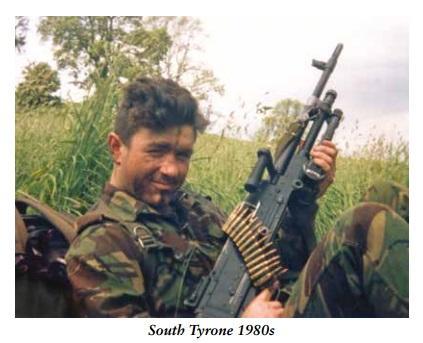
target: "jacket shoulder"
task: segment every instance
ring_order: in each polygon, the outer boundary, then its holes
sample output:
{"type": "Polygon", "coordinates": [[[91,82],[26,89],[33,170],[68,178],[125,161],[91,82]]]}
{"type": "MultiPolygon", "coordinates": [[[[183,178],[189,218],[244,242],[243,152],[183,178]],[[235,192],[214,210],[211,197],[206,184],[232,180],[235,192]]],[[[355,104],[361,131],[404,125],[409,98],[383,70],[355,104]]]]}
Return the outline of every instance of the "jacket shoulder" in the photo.
{"type": "Polygon", "coordinates": [[[77,234],[70,247],[66,256],[66,260],[73,257],[84,258],[92,256],[103,256],[123,252],[129,259],[139,259],[139,253],[134,236],[130,233],[129,229],[117,221],[108,219],[101,215],[89,213],[77,219],[77,234]]]}

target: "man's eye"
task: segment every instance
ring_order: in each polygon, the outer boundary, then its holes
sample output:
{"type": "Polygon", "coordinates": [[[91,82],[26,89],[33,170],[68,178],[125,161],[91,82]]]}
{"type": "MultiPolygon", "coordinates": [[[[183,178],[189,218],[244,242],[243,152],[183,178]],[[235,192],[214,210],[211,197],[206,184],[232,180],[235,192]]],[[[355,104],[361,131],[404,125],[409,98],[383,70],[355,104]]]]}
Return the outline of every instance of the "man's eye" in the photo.
{"type": "Polygon", "coordinates": [[[192,153],[188,152],[182,152],[177,154],[177,158],[184,161],[190,160],[190,159],[192,155],[192,153]]]}
{"type": "Polygon", "coordinates": [[[151,149],[153,150],[149,150],[148,152],[151,156],[158,157],[163,155],[164,153],[164,151],[160,149],[151,149]]]}

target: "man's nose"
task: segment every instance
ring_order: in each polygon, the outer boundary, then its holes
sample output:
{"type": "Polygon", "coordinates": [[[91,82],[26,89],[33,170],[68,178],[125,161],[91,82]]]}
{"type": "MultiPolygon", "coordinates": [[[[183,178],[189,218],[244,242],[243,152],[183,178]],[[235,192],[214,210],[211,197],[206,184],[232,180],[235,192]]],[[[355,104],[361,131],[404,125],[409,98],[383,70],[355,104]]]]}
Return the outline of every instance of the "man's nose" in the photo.
{"type": "Polygon", "coordinates": [[[172,155],[169,155],[163,160],[160,168],[160,172],[164,175],[170,177],[177,177],[179,173],[178,163],[177,159],[172,155]]]}

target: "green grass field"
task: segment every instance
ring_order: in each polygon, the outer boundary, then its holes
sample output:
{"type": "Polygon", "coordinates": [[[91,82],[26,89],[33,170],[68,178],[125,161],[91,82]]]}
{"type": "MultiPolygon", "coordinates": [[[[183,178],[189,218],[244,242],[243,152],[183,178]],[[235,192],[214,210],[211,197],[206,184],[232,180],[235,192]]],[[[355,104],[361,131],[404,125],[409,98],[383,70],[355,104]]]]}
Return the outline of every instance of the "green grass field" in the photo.
{"type": "MultiPolygon", "coordinates": [[[[116,94],[107,88],[98,95],[80,105],[65,105],[60,108],[21,112],[16,113],[16,192],[29,194],[59,210],[75,214],[84,213],[95,201],[108,177],[112,165],[106,145],[106,137],[112,123],[117,101],[116,94]]],[[[320,207],[316,224],[319,236],[332,227],[336,218],[346,209],[359,202],[362,195],[369,186],[378,179],[391,180],[408,186],[408,145],[403,142],[389,144],[382,139],[373,139],[365,148],[349,157],[338,156],[336,181],[319,201],[320,207]]],[[[245,195],[243,185],[256,159],[256,152],[260,145],[256,142],[250,142],[204,134],[199,137],[187,181],[190,188],[210,196],[227,214],[245,195]]]]}

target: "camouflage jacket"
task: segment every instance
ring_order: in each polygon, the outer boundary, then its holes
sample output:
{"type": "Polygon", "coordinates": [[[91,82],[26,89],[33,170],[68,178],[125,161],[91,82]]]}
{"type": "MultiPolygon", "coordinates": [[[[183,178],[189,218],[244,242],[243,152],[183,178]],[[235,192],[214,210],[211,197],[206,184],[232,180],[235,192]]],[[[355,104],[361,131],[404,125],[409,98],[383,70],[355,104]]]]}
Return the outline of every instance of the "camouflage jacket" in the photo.
{"type": "Polygon", "coordinates": [[[288,301],[285,305],[284,317],[409,317],[409,237],[408,214],[409,202],[408,189],[396,183],[383,181],[373,184],[364,197],[363,202],[343,213],[337,221],[334,228],[327,233],[315,248],[294,285],[288,301]]]}
{"type": "Polygon", "coordinates": [[[192,310],[184,306],[184,300],[193,292],[201,277],[207,275],[211,270],[225,239],[224,235],[220,228],[226,217],[207,198],[181,191],[177,192],[169,210],[164,213],[158,213],[155,209],[125,193],[107,184],[100,199],[93,210],[78,220],[78,235],[71,245],[66,257],[68,275],[74,290],[74,296],[80,310],[81,315],[97,317],[162,317],[179,316],[188,317],[193,315],[192,310]]]}
{"type": "MultiPolygon", "coordinates": [[[[182,191],[177,192],[167,213],[159,213],[155,209],[110,185],[106,185],[100,200],[90,212],[78,219],[78,236],[73,242],[66,257],[68,275],[74,290],[74,296],[81,315],[99,317],[107,316],[116,317],[146,316],[161,317],[189,317],[194,315],[193,310],[184,306],[184,300],[193,293],[201,278],[209,274],[226,239],[225,234],[220,230],[226,218],[224,214],[206,198],[182,191]]],[[[313,229],[317,206],[314,200],[299,203],[294,199],[287,212],[275,243],[279,247],[282,263],[290,272],[284,274],[282,299],[290,294],[290,286],[297,278],[309,255],[316,243],[313,229]]]]}

